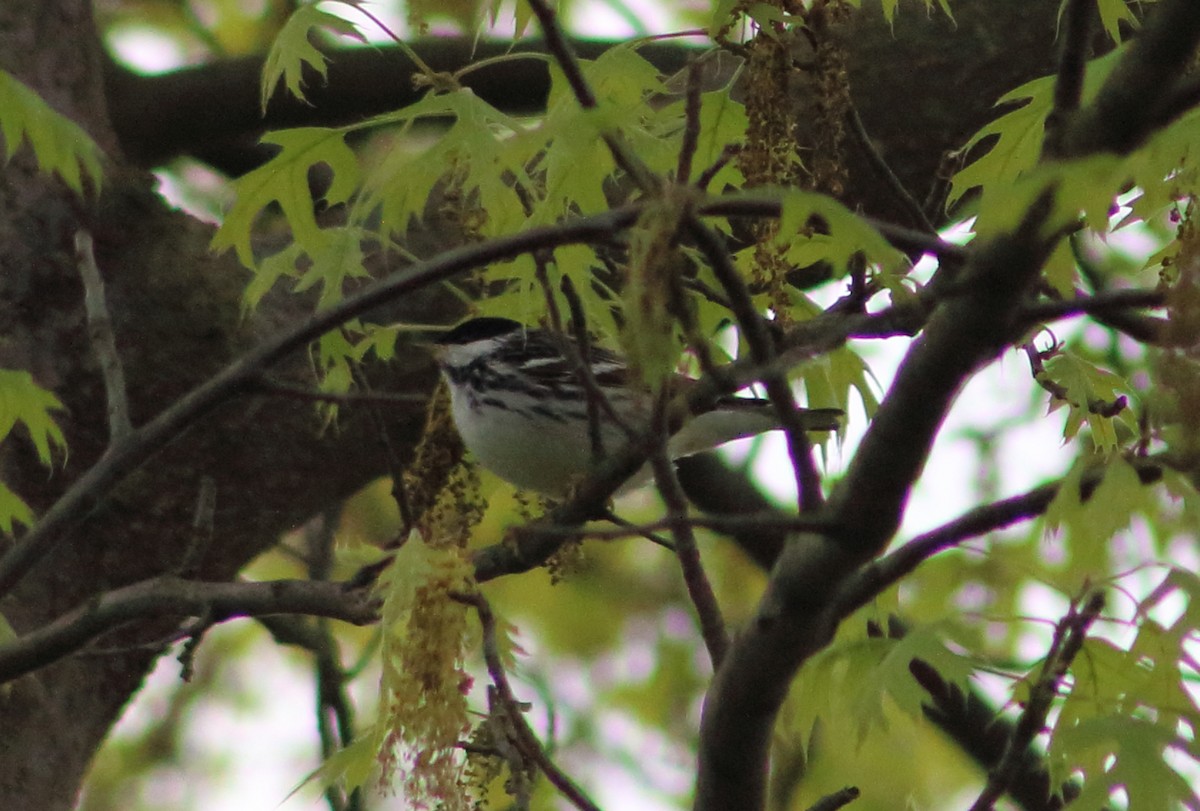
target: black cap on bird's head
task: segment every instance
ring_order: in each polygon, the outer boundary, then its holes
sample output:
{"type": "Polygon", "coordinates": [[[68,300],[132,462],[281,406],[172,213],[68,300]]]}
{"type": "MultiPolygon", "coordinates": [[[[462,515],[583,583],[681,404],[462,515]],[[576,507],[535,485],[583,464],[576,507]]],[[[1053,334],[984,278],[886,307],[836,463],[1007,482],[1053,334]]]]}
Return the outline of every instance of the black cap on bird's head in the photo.
{"type": "Polygon", "coordinates": [[[525,329],[524,325],[515,320],[501,317],[485,316],[470,319],[461,323],[435,339],[434,343],[441,346],[462,345],[498,337],[520,330],[525,329]]]}

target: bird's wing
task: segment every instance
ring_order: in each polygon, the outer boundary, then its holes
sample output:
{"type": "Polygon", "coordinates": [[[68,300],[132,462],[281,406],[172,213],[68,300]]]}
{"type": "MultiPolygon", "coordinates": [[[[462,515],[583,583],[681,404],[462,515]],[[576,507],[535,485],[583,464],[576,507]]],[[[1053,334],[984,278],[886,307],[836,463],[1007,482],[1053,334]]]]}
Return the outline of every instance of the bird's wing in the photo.
{"type": "MultiPolygon", "coordinates": [[[[530,331],[523,347],[511,349],[512,357],[500,358],[515,363],[521,363],[524,371],[532,380],[550,386],[579,385],[577,358],[566,358],[560,350],[560,343],[552,336],[542,331],[530,331]]],[[[588,353],[588,359],[597,384],[605,388],[619,388],[625,386],[628,378],[628,371],[625,363],[617,354],[602,347],[591,346],[588,353]]],[[[575,344],[568,338],[570,345],[575,344]]]]}

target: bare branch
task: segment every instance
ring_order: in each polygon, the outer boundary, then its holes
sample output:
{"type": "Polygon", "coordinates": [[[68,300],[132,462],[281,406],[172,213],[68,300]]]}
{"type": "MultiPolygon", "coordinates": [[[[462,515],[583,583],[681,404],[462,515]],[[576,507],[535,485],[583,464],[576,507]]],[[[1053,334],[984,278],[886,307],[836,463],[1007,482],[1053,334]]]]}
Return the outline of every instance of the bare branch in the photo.
{"type": "Polygon", "coordinates": [[[914,223],[930,234],[937,234],[936,228],[929,219],[924,209],[893,171],[875,145],[865,127],[855,105],[851,102],[847,107],[847,118],[852,134],[871,165],[882,178],[893,195],[909,215],[914,223]]]}
{"type": "MultiPolygon", "coordinates": [[[[776,358],[776,349],[763,317],[754,306],[748,289],[718,234],[693,215],[686,221],[685,226],[706,257],[713,272],[729,300],[740,330],[749,347],[752,360],[765,369],[771,369],[776,358]]],[[[819,508],[823,502],[819,477],[812,456],[811,447],[791,388],[782,372],[774,371],[763,375],[761,379],[785,434],[796,481],[799,512],[810,512],[819,508]]]]}
{"type": "Polygon", "coordinates": [[[132,431],[130,412],[123,368],[116,346],[112,323],[107,306],[103,281],[94,254],[94,244],[91,234],[83,229],[75,234],[75,260],[85,291],[84,300],[90,339],[98,358],[106,394],[110,439],[110,447],[123,441],[132,431]]]}
{"type": "Polygon", "coordinates": [[[200,477],[200,485],[188,544],[178,568],[179,576],[190,577],[195,574],[209,548],[213,535],[217,495],[216,482],[212,476],[206,475],[200,477]]]}
{"type": "Polygon", "coordinates": [[[808,811],[835,811],[846,806],[855,800],[860,796],[860,791],[857,787],[849,786],[822,798],[809,807],[808,811]]]}
{"type": "Polygon", "coordinates": [[[907,575],[935,554],[984,534],[1002,529],[1017,522],[1041,515],[1057,495],[1061,482],[1055,482],[1011,498],[974,508],[958,518],[936,529],[912,539],[893,552],[862,567],[844,583],[835,599],[833,610],[840,619],[846,617],[907,575]]]}
{"type": "MultiPolygon", "coordinates": [[[[964,264],[972,253],[969,248],[949,243],[934,235],[889,223],[865,216],[865,221],[881,233],[890,244],[907,253],[915,251],[934,255],[944,262],[954,264],[964,264]]],[[[776,218],[780,216],[781,204],[778,198],[763,194],[748,193],[735,196],[725,196],[711,199],[697,206],[697,213],[706,216],[759,216],[776,218]]]]}
{"type": "Polygon", "coordinates": [[[1123,154],[1135,148],[1153,132],[1171,120],[1164,112],[1164,103],[1176,104],[1170,115],[1176,116],[1188,109],[1178,104],[1180,98],[1175,92],[1200,39],[1200,16],[1193,0],[1163,0],[1156,4],[1138,35],[1134,38],[1092,103],[1079,111],[1064,130],[1059,145],[1059,157],[1077,157],[1108,151],[1123,154]]]}
{"type": "Polygon", "coordinates": [[[705,573],[692,527],[687,521],[688,505],[673,465],[667,454],[666,439],[665,400],[661,398],[656,408],[657,447],[650,458],[658,488],[668,511],[667,519],[674,539],[675,549],[687,591],[696,610],[702,636],[715,669],[728,651],[729,639],[724,620],[711,585],[705,573]]]}
{"type": "Polygon", "coordinates": [[[674,181],[682,185],[689,182],[700,133],[700,111],[701,77],[700,63],[692,62],[687,69],[687,80],[685,96],[685,126],[674,181]]]}
{"type": "Polygon", "coordinates": [[[252,384],[253,389],[262,393],[311,402],[322,402],[341,405],[374,404],[385,405],[409,405],[427,402],[429,398],[427,394],[410,394],[372,391],[339,393],[323,392],[313,388],[297,385],[273,379],[267,376],[262,376],[252,384]]]}
{"type": "Polygon", "coordinates": [[[1051,646],[1038,678],[1032,685],[1025,708],[1013,729],[1000,763],[989,773],[987,784],[970,811],[989,811],[1015,778],[1024,754],[1034,739],[1044,728],[1047,716],[1062,680],[1086,638],[1087,632],[1104,607],[1103,593],[1097,592],[1089,596],[1081,611],[1073,601],[1067,615],[1057,624],[1051,646]]]}
{"type": "Polygon", "coordinates": [[[1020,315],[1031,325],[1082,314],[1097,316],[1104,316],[1125,310],[1140,309],[1156,309],[1166,306],[1166,294],[1158,290],[1127,289],[1106,291],[1090,296],[1078,296],[1073,299],[1043,302],[1027,305],[1020,315]]]}
{"type": "Polygon", "coordinates": [[[14,679],[69,655],[104,633],[130,621],[168,616],[203,617],[209,622],[215,623],[238,617],[284,614],[302,614],[337,619],[357,625],[370,624],[378,620],[375,603],[364,590],[347,590],[344,584],[291,580],[228,583],[191,581],[172,576],[161,576],[111,591],[0,648],[0,683],[14,679]]]}
{"type": "Polygon", "coordinates": [[[1094,0],[1067,0],[1062,15],[1063,21],[1056,82],[1052,109],[1047,117],[1045,127],[1046,132],[1043,149],[1047,155],[1054,155],[1058,150],[1063,127],[1079,106],[1082,95],[1087,56],[1095,9],[1094,0]]]}

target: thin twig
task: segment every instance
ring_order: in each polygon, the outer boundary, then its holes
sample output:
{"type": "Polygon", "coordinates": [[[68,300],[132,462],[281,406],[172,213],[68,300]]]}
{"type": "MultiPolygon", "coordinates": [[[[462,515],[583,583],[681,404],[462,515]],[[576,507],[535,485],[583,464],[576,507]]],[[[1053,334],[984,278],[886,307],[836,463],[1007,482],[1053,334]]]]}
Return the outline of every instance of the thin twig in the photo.
{"type": "MultiPolygon", "coordinates": [[[[825,532],[831,529],[831,522],[818,516],[790,516],[780,511],[746,513],[742,515],[688,515],[685,520],[692,528],[707,529],[726,534],[733,534],[749,531],[757,528],[801,532],[825,532]]],[[[587,538],[610,540],[632,537],[645,537],[646,533],[670,529],[679,518],[665,518],[655,521],[637,524],[621,520],[619,529],[602,529],[588,526],[572,527],[538,526],[537,532],[559,535],[564,538],[587,538]]]]}
{"type": "Polygon", "coordinates": [[[963,161],[963,152],[959,150],[947,150],[941,157],[928,192],[922,206],[922,211],[929,220],[939,219],[944,213],[944,209],[950,193],[953,179],[963,161]]]}
{"type": "MultiPolygon", "coordinates": [[[[601,530],[602,535],[594,535],[589,531],[582,528],[576,528],[572,531],[580,533],[575,537],[605,537],[615,539],[629,537],[641,537],[674,553],[676,548],[674,543],[643,525],[637,525],[617,515],[610,510],[602,517],[606,520],[611,522],[622,529],[605,532],[601,530]]],[[[661,522],[661,528],[669,529],[674,525],[667,519],[661,522]]]]}
{"type": "Polygon", "coordinates": [[[213,536],[217,493],[215,479],[208,475],[202,475],[190,535],[185,553],[178,567],[178,574],[184,578],[194,576],[208,550],[213,536]]]}
{"type": "Polygon", "coordinates": [[[84,229],[75,233],[74,243],[76,264],[84,287],[84,301],[91,343],[98,359],[105,388],[110,439],[110,447],[117,445],[133,432],[123,367],[116,346],[112,322],[107,306],[103,281],[94,254],[94,244],[91,234],[84,229]]]}
{"type": "Polygon", "coordinates": [[[279,396],[308,402],[324,402],[340,405],[375,404],[386,405],[417,405],[427,403],[429,399],[428,394],[409,394],[371,391],[363,392],[331,393],[304,386],[287,383],[263,375],[253,383],[253,388],[260,393],[279,396]]]}
{"type": "Polygon", "coordinates": [[[1104,607],[1104,593],[1096,592],[1091,594],[1080,611],[1076,602],[1072,603],[1066,616],[1057,624],[1051,646],[1038,678],[1032,685],[1024,710],[1013,729],[1000,762],[989,772],[987,784],[973,805],[970,811],[989,811],[1008,788],[1016,774],[1025,753],[1035,737],[1044,729],[1047,716],[1060,685],[1074,659],[1081,649],[1089,629],[1104,607]]]}
{"type": "Polygon", "coordinates": [[[664,392],[656,406],[656,433],[658,444],[650,460],[655,476],[657,486],[665,504],[676,551],[686,588],[696,610],[702,636],[715,669],[720,665],[729,648],[729,639],[724,620],[710,582],[706,576],[692,527],[687,521],[688,505],[673,465],[667,454],[666,394],[664,392]]]}
{"type": "MultiPolygon", "coordinates": [[[[601,427],[601,409],[605,410],[620,426],[624,422],[618,419],[609,399],[596,380],[591,361],[591,339],[583,306],[570,277],[564,274],[561,280],[560,288],[570,310],[572,333],[574,337],[576,372],[585,391],[589,438],[593,460],[598,460],[604,456],[603,437],[601,427]]],[[[628,426],[624,426],[627,436],[631,435],[628,426]]]]}
{"type": "MultiPolygon", "coordinates": [[[[312,647],[315,684],[315,711],[322,758],[327,759],[354,740],[356,734],[353,707],[346,690],[347,678],[341,663],[338,648],[328,619],[318,617],[314,622],[318,644],[312,647]]],[[[309,580],[328,581],[333,569],[334,557],[333,553],[340,510],[332,507],[306,525],[304,535],[309,580]]],[[[338,786],[331,784],[324,793],[332,811],[355,811],[362,808],[363,798],[361,790],[357,787],[345,795],[338,786]]]]}
{"type": "MultiPolygon", "coordinates": [[[[874,228],[894,247],[906,253],[918,251],[935,255],[945,263],[957,265],[965,264],[971,254],[970,248],[953,244],[925,232],[889,223],[870,217],[861,217],[861,219],[874,228]]],[[[726,195],[708,199],[696,206],[696,212],[703,216],[744,216],[779,217],[782,204],[778,197],[760,192],[746,192],[733,195],[726,195]]]]}
{"type": "MultiPolygon", "coordinates": [[[[371,420],[386,466],[390,480],[390,493],[398,511],[401,521],[398,537],[407,537],[417,519],[405,485],[405,465],[393,445],[388,420],[379,408],[380,402],[369,398],[375,397],[369,381],[358,363],[354,362],[350,366],[353,379],[358,387],[365,392],[362,397],[371,420]]],[[[431,398],[427,395],[422,395],[421,403],[427,404],[431,398]]]]}
{"type": "Polygon", "coordinates": [[[860,790],[856,787],[850,786],[825,796],[809,807],[808,811],[835,811],[844,807],[855,800],[860,796],[860,790]]]}
{"type": "Polygon", "coordinates": [[[577,380],[585,392],[588,421],[589,441],[593,464],[605,456],[602,431],[601,412],[630,438],[636,436],[633,428],[617,413],[608,396],[596,379],[591,363],[591,340],[581,302],[570,278],[564,274],[561,279],[560,289],[567,302],[571,316],[573,343],[568,336],[549,277],[545,257],[535,256],[535,276],[543,290],[551,328],[548,334],[561,356],[573,365],[577,380]]]}
{"type": "Polygon", "coordinates": [[[525,757],[536,764],[553,786],[572,804],[583,811],[600,811],[599,807],[553,762],[540,743],[527,721],[513,692],[505,670],[497,641],[495,617],[486,599],[480,594],[455,593],[450,596],[460,602],[474,607],[479,618],[482,630],[484,659],[490,676],[500,698],[500,704],[516,737],[516,743],[525,757]]]}
{"type": "MultiPolygon", "coordinates": [[[[719,236],[695,216],[690,215],[685,226],[708,260],[715,276],[729,298],[732,310],[755,363],[766,369],[771,368],[776,356],[774,344],[764,320],[753,304],[750,293],[719,236]]],[[[812,454],[812,447],[804,430],[803,419],[797,408],[794,395],[784,375],[778,371],[762,376],[763,385],[784,431],[796,481],[799,510],[803,513],[818,510],[823,502],[819,476],[812,454]]]]}
{"type": "Polygon", "coordinates": [[[936,235],[936,228],[929,219],[925,210],[890,167],[886,160],[876,147],[865,127],[855,105],[851,102],[847,107],[846,117],[852,134],[872,166],[883,179],[893,195],[909,215],[913,222],[927,232],[936,235]]]}
{"type": "Polygon", "coordinates": [[[691,61],[687,68],[687,81],[685,95],[685,123],[675,176],[675,183],[685,186],[689,181],[700,134],[701,82],[701,62],[691,61]]]}
{"type": "Polygon", "coordinates": [[[695,187],[702,191],[706,191],[708,187],[716,176],[738,153],[740,148],[735,145],[726,145],[714,163],[702,171],[696,181],[695,187]]]}

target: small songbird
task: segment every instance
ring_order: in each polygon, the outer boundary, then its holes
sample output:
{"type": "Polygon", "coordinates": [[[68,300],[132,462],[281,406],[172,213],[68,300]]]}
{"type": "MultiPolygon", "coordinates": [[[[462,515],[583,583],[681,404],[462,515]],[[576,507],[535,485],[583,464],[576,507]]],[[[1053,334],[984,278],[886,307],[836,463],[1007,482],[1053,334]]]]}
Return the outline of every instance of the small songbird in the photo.
{"type": "MultiPolygon", "coordinates": [[[[591,469],[594,458],[588,392],[577,371],[578,355],[570,359],[559,350],[568,339],[506,318],[482,317],[467,320],[437,339],[436,358],[451,392],[452,416],[465,445],[485,467],[516,486],[554,496],[563,495],[574,481],[591,469]]],[[[713,410],[692,416],[668,441],[668,454],[675,459],[707,450],[734,439],[751,436],[780,427],[772,406],[767,400],[729,396],[720,399],[713,410]]],[[[646,430],[653,403],[651,392],[631,379],[623,358],[603,348],[591,347],[588,354],[592,375],[620,423],[596,405],[602,449],[609,454],[623,448],[629,439],[620,422],[640,432],[646,430]]],[[[808,430],[836,430],[842,412],[837,409],[801,409],[803,425],[808,430]]],[[[648,465],[618,491],[627,491],[649,479],[648,465]]],[[[692,379],[679,375],[674,385],[687,386],[692,379]]]]}

